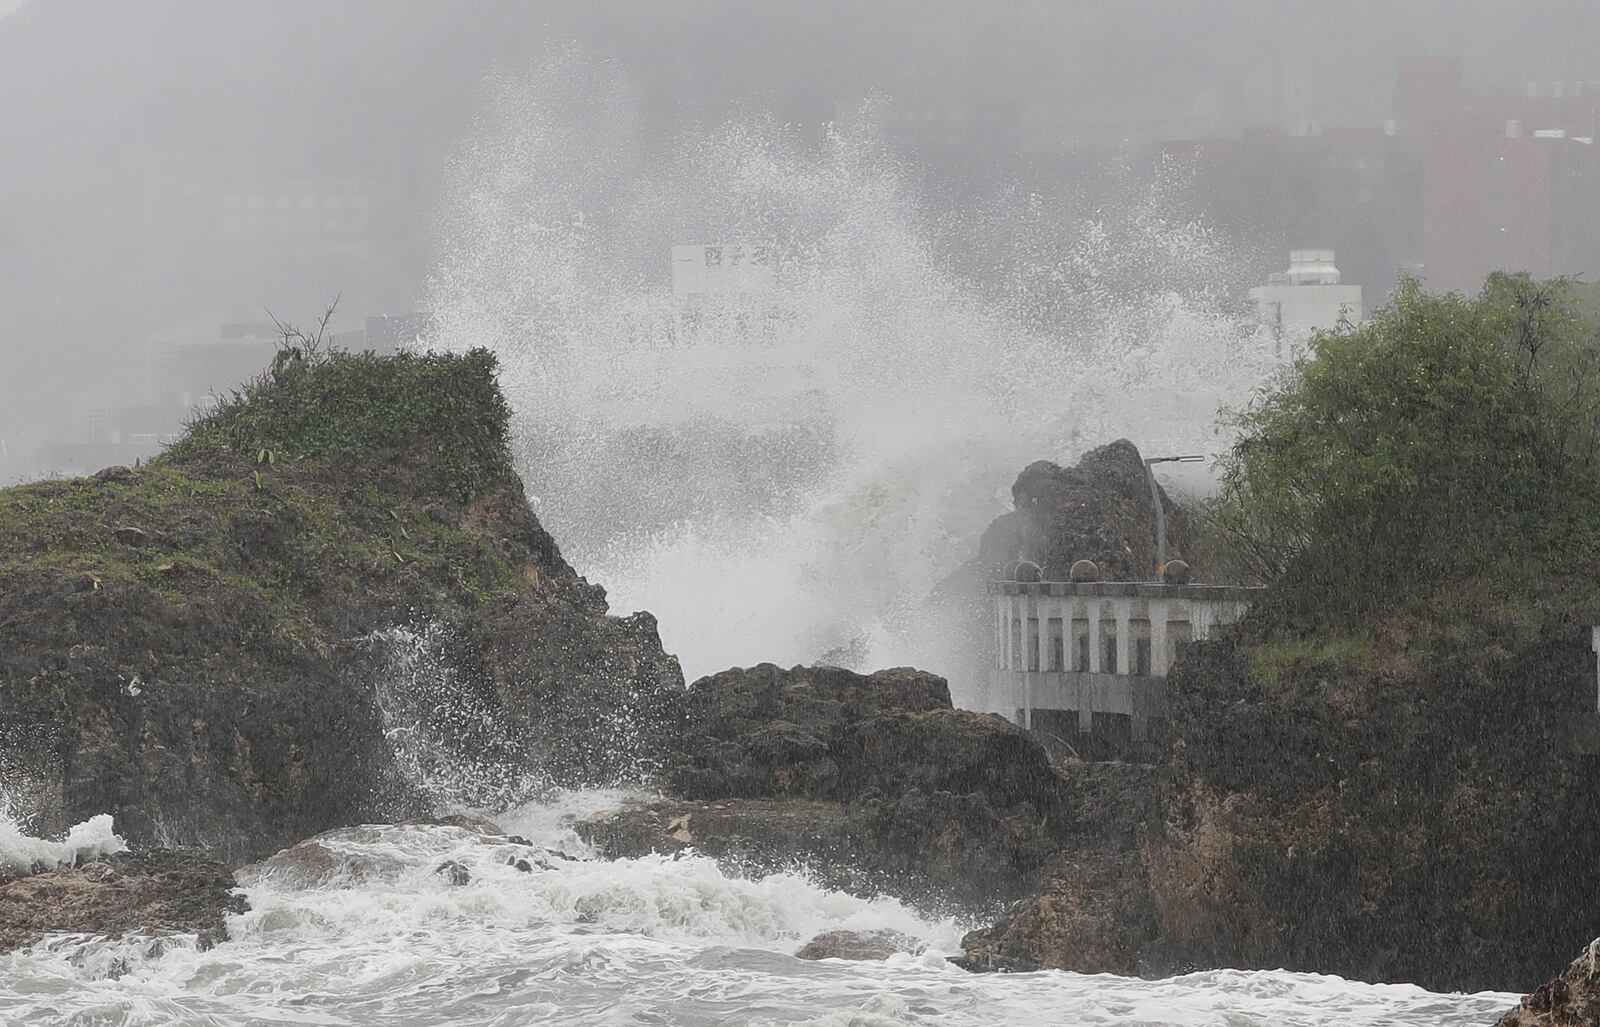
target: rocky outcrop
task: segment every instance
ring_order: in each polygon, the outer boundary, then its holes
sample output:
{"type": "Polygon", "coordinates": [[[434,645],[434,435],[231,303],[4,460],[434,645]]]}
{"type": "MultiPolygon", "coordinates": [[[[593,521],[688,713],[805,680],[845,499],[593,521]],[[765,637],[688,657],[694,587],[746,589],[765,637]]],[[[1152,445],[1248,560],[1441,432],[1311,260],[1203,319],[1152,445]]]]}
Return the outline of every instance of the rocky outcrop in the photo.
{"type": "Polygon", "coordinates": [[[1238,634],[1192,648],[1171,676],[1173,746],[1160,825],[1145,847],[1162,949],[1174,963],[1203,966],[1282,966],[1368,980],[1414,982],[1434,990],[1525,990],[1591,936],[1600,912],[1600,889],[1587,869],[1600,857],[1600,824],[1592,798],[1600,788],[1600,763],[1564,744],[1572,721],[1593,721],[1594,664],[1585,629],[1565,621],[1573,608],[1556,576],[1546,576],[1527,597],[1468,579],[1456,582],[1425,609],[1374,611],[1371,634],[1293,626],[1271,605],[1262,605],[1238,634]]]}
{"type": "Polygon", "coordinates": [[[1031,893],[1007,910],[993,926],[970,933],[964,938],[961,965],[975,971],[1030,971],[1047,968],[1066,969],[1082,973],[1138,974],[1143,968],[1157,931],[1148,878],[1137,851],[1092,846],[1080,851],[1068,850],[1054,856],[1031,893]]]}
{"type": "Polygon", "coordinates": [[[898,953],[918,953],[923,947],[916,939],[892,930],[855,931],[839,930],[826,932],[817,936],[795,952],[796,958],[808,960],[834,959],[853,960],[882,960],[898,953]]]}
{"type": "Polygon", "coordinates": [[[1517,1007],[1499,1019],[1494,1027],[1597,1027],[1600,1023],[1600,938],[1589,944],[1583,952],[1558,976],[1526,996],[1517,1007]]]}
{"type": "Polygon", "coordinates": [[[788,798],[784,799],[733,799],[722,801],[666,799],[630,804],[619,810],[603,813],[574,825],[579,836],[611,858],[636,858],[653,853],[699,852],[740,873],[760,876],[804,866],[812,878],[825,886],[859,894],[874,894],[884,889],[883,871],[857,843],[848,810],[838,803],[788,798]]]}
{"type": "Polygon", "coordinates": [[[126,936],[196,935],[204,947],[226,938],[225,917],[248,909],[245,900],[235,893],[234,878],[226,866],[195,853],[154,850],[138,854],[122,853],[76,866],[64,866],[0,882],[0,955],[32,944],[51,933],[82,933],[116,938],[126,936]]]}
{"type": "Polygon", "coordinates": [[[584,826],[586,836],[617,856],[692,847],[737,863],[766,868],[800,856],[835,887],[978,904],[1015,897],[1058,845],[1057,834],[1070,822],[1059,800],[1059,781],[1042,750],[1024,731],[998,717],[951,709],[944,679],[905,668],[863,676],[841,668],[760,666],[723,672],[693,683],[686,696],[684,733],[663,777],[676,799],[614,814],[584,826]]]}
{"type": "Polygon", "coordinates": [[[797,667],[786,670],[768,663],[749,668],[736,668],[695,681],[684,698],[684,727],[663,775],[669,789],[688,798],[754,798],[790,795],[837,801],[848,784],[840,762],[845,734],[866,720],[896,711],[919,712],[951,708],[948,684],[940,677],[908,669],[888,670],[865,676],[837,667],[797,667]]]}
{"type": "MultiPolygon", "coordinates": [[[[996,519],[981,537],[979,558],[986,572],[995,576],[1020,559],[1039,565],[1044,580],[1066,581],[1072,564],[1081,558],[1096,562],[1104,580],[1129,581],[1153,579],[1156,561],[1155,511],[1139,450],[1125,438],[1089,451],[1073,467],[1065,468],[1048,461],[1037,461],[1022,471],[1012,488],[1014,510],[996,519]]],[[[1186,513],[1163,492],[1169,558],[1185,557],[1190,534],[1186,513]]]]}
{"type": "Polygon", "coordinates": [[[35,834],[54,834],[97,813],[111,813],[130,844],[176,843],[206,848],[239,864],[331,827],[433,813],[434,763],[473,766],[483,779],[536,778],[573,785],[643,779],[653,771],[675,726],[682,678],[648,615],[610,617],[603,590],[575,574],[528,506],[505,449],[505,407],[486,354],[339,359],[282,372],[198,424],[168,457],[133,471],[0,490],[0,759],[35,834]]]}
{"type": "Polygon", "coordinates": [[[1063,818],[1069,826],[1061,835],[1061,843],[1032,877],[1030,893],[1006,909],[992,926],[969,933],[963,940],[962,965],[976,971],[1058,969],[1089,973],[1135,974],[1149,969],[1156,932],[1155,909],[1141,845],[1160,816],[1160,770],[1141,764],[1072,761],[1056,765],[1063,818]]]}

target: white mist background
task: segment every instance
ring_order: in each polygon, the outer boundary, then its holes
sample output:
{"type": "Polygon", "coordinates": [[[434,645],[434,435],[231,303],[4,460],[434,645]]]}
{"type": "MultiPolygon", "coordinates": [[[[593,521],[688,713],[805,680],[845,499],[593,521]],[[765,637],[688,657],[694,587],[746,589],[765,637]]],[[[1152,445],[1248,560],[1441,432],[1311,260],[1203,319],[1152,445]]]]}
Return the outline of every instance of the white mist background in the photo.
{"type": "Polygon", "coordinates": [[[1216,409],[1244,402],[1272,370],[1272,358],[1238,310],[1258,259],[1248,259],[1182,206],[1185,168],[1168,164],[1106,205],[1015,187],[985,209],[943,201],[883,139],[884,99],[870,99],[840,124],[811,129],[774,123],[756,108],[725,123],[648,140],[637,124],[638,98],[622,69],[568,45],[490,81],[481,113],[449,169],[452,183],[431,297],[445,348],[492,347],[516,418],[523,474],[542,518],[578,571],[608,587],[614,610],[650,609],[690,678],[738,664],[830,661],[862,669],[908,664],[946,673],[961,667],[957,633],[926,602],[933,587],[973,555],[984,527],[1010,506],[1009,485],[1032,460],[1074,461],[1084,450],[1126,435],[1147,452],[1217,452],[1216,409]],[[670,291],[669,247],[677,243],[773,244],[780,259],[767,333],[755,342],[735,315],[687,321],[670,291]]]}

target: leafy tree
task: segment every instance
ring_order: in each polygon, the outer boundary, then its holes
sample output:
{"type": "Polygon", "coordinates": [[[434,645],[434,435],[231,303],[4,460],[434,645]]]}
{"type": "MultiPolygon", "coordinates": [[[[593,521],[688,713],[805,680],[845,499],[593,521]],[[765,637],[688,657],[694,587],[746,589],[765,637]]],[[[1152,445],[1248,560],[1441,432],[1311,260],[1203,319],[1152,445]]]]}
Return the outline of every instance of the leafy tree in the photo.
{"type": "Polygon", "coordinates": [[[1393,298],[1365,323],[1317,334],[1310,357],[1295,364],[1247,408],[1228,415],[1238,439],[1220,461],[1222,487],[1214,505],[1218,520],[1267,577],[1293,590],[1313,589],[1319,606],[1332,611],[1424,594],[1441,580],[1479,570],[1496,559],[1557,559],[1597,540],[1600,383],[1595,334],[1582,314],[1579,292],[1568,280],[1536,281],[1526,275],[1494,275],[1476,298],[1427,294],[1415,280],[1403,280],[1393,298]]]}

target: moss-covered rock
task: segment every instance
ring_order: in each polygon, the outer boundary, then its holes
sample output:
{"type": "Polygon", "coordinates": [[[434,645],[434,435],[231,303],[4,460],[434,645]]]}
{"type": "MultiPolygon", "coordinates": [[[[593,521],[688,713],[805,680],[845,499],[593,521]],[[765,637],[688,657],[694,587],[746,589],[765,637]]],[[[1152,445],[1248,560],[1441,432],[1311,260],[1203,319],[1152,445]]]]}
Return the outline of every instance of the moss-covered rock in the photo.
{"type": "Polygon", "coordinates": [[[270,372],[238,389],[228,400],[195,421],[167,457],[178,462],[213,451],[233,452],[266,464],[305,459],[358,461],[424,439],[431,447],[436,487],[464,503],[493,485],[516,481],[509,448],[509,409],[495,379],[496,360],[490,351],[478,349],[462,355],[406,352],[380,357],[370,353],[305,354],[293,349],[280,353],[270,372]]]}
{"type": "Polygon", "coordinates": [[[608,617],[604,592],[575,574],[528,506],[505,453],[504,410],[488,356],[341,357],[296,367],[249,387],[150,467],[0,490],[0,748],[14,765],[1,768],[44,832],[108,811],[131,842],[203,845],[240,860],[349,822],[429,812],[431,801],[386,730],[430,748],[425,757],[570,783],[609,782],[648,774],[673,723],[683,679],[648,616],[608,617]]]}
{"type": "Polygon", "coordinates": [[[1587,869],[1600,857],[1600,763],[1595,759],[1594,665],[1588,639],[1594,577],[1584,568],[1535,575],[1508,566],[1448,583],[1428,604],[1371,610],[1361,630],[1299,626],[1269,600],[1235,635],[1196,647],[1175,667],[1171,681],[1173,742],[1163,827],[1146,848],[1163,947],[1175,962],[1206,966],[1279,966],[1454,990],[1526,990],[1587,939],[1600,915],[1600,891],[1587,869]]]}

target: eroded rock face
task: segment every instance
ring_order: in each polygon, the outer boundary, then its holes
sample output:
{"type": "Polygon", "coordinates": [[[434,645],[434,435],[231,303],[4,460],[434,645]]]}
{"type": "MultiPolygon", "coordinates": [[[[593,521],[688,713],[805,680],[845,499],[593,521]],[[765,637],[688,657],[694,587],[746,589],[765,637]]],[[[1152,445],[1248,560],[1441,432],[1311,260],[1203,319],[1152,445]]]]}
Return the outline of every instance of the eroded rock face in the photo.
{"type": "Polygon", "coordinates": [[[1600,1023],[1600,938],[1593,942],[1558,976],[1525,997],[1517,1008],[1507,1013],[1496,1023],[1496,1027],[1597,1027],[1600,1023]]]}
{"type": "Polygon", "coordinates": [[[916,954],[923,946],[915,939],[892,930],[854,931],[841,930],[825,932],[818,935],[794,953],[798,959],[817,960],[834,958],[848,960],[882,960],[901,952],[916,954]]]}
{"type": "Polygon", "coordinates": [[[1138,974],[1146,951],[1155,934],[1156,923],[1148,880],[1136,851],[1093,848],[1083,851],[1065,851],[1053,857],[1033,892],[1005,912],[994,926],[969,933],[963,940],[962,966],[975,971],[1028,971],[1051,968],[1087,973],[1138,974]]]}
{"type": "Polygon", "coordinates": [[[839,804],[804,800],[736,799],[721,801],[662,799],[600,814],[575,826],[580,837],[603,851],[608,858],[634,858],[654,853],[674,853],[693,849],[744,872],[766,874],[804,864],[820,883],[832,888],[869,893],[875,890],[872,872],[853,845],[848,812],[839,804]]]}
{"type": "Polygon", "coordinates": [[[695,681],[684,698],[684,725],[666,769],[665,781],[672,790],[688,799],[754,798],[789,795],[837,801],[848,784],[841,777],[839,746],[847,732],[866,719],[893,711],[921,712],[951,708],[948,683],[935,675],[904,668],[862,675],[837,667],[796,667],[785,670],[769,663],[753,667],[732,669],[695,681]]]}
{"type": "Polygon", "coordinates": [[[1020,729],[998,717],[951,709],[947,684],[936,676],[904,668],[865,676],[838,668],[761,666],[723,672],[696,682],[686,694],[684,733],[668,766],[665,783],[683,798],[618,813],[585,826],[585,835],[613,856],[693,847],[729,861],[767,869],[802,858],[831,885],[869,894],[886,892],[920,900],[986,905],[1022,894],[1031,875],[1055,849],[1068,819],[1058,799],[1058,780],[1041,748],[1020,729]]]}
{"type": "Polygon", "coordinates": [[[226,938],[225,915],[244,912],[248,907],[243,897],[235,893],[235,880],[226,866],[198,854],[154,849],[143,853],[122,853],[75,867],[65,866],[0,882],[0,954],[33,944],[49,933],[83,933],[107,936],[197,934],[205,946],[226,938]]]}
{"type": "Polygon", "coordinates": [[[962,965],[974,971],[1060,969],[1086,973],[1134,974],[1151,969],[1151,947],[1157,932],[1154,903],[1140,843],[1159,813],[1159,769],[1150,766],[1114,763],[1066,763],[1057,766],[1064,821],[1070,825],[1038,871],[1030,877],[1031,892],[1003,912],[991,927],[972,932],[964,938],[962,965]]]}
{"type": "Polygon", "coordinates": [[[466,504],[438,494],[431,446],[421,445],[354,463],[297,463],[260,470],[240,457],[217,453],[113,477],[38,483],[0,491],[0,752],[31,779],[23,783],[30,821],[45,835],[105,812],[134,847],[162,840],[213,851],[237,866],[334,826],[431,814],[435,803],[397,761],[389,730],[397,702],[380,691],[397,679],[379,629],[425,630],[447,640],[438,692],[416,704],[431,719],[429,744],[523,775],[574,785],[643,780],[658,766],[666,739],[675,733],[682,676],[647,614],[611,617],[602,591],[567,566],[514,481],[495,484],[466,504]]]}
{"type": "MultiPolygon", "coordinates": [[[[1151,580],[1155,573],[1156,551],[1155,513],[1139,450],[1125,438],[1087,452],[1075,466],[1066,469],[1049,461],[1037,461],[1022,471],[1012,489],[1015,510],[996,519],[981,539],[980,558],[987,572],[995,575],[1020,557],[1040,566],[1044,580],[1066,581],[1076,560],[1094,560],[1104,580],[1151,580]]],[[[1187,518],[1181,508],[1163,494],[1167,521],[1168,556],[1181,554],[1188,538],[1187,518]]]]}
{"type": "Polygon", "coordinates": [[[1600,911],[1600,888],[1590,870],[1600,856],[1599,761],[1564,748],[1564,727],[1593,721],[1594,664],[1587,631],[1562,626],[1560,600],[1540,600],[1550,624],[1508,622],[1503,590],[1477,594],[1463,581],[1441,592],[1439,610],[1390,611],[1371,642],[1340,650],[1258,622],[1275,611],[1263,604],[1237,632],[1191,648],[1170,678],[1172,748],[1162,818],[1145,848],[1163,949],[1176,964],[1203,966],[1282,967],[1374,981],[1405,981],[1438,991],[1525,991],[1591,937],[1600,911]]]}

